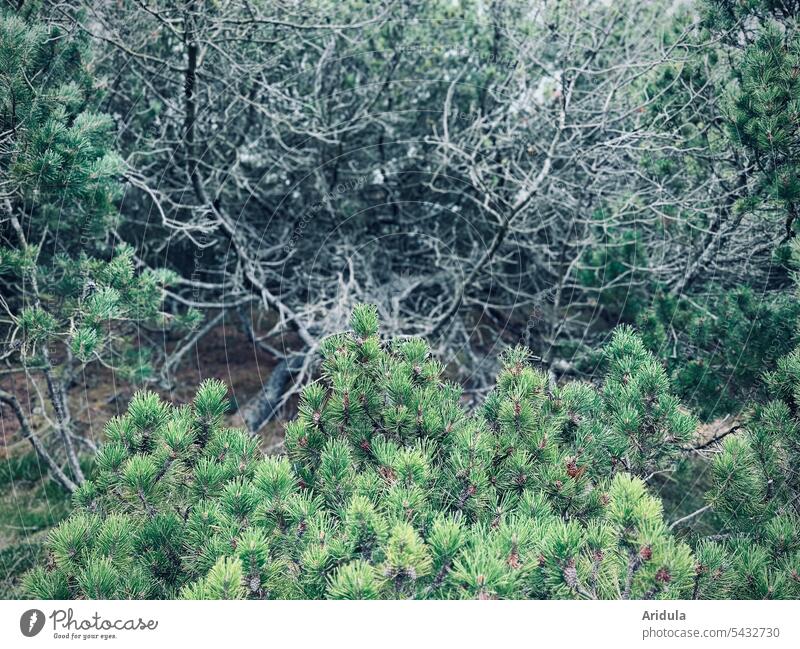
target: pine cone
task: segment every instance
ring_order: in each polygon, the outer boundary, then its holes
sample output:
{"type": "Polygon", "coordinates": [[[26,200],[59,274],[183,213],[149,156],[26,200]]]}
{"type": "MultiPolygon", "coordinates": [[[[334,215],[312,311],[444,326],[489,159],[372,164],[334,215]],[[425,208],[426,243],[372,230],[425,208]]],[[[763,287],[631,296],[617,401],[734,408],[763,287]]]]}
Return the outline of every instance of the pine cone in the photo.
{"type": "Polygon", "coordinates": [[[578,583],[577,572],[574,559],[570,559],[569,561],[563,570],[563,576],[566,584],[571,588],[576,588],[578,583]]]}
{"type": "Polygon", "coordinates": [[[657,571],[655,577],[656,581],[667,584],[671,581],[672,577],[668,570],[664,566],[657,571]]]}

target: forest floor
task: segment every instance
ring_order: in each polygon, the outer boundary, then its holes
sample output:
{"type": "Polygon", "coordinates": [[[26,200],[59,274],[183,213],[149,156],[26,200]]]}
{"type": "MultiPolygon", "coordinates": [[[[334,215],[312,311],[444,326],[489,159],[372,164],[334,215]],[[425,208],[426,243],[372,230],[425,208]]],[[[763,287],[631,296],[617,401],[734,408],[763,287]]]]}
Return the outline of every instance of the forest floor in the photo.
{"type": "MultiPolygon", "coordinates": [[[[269,376],[276,362],[274,357],[254,345],[239,328],[228,325],[220,325],[209,332],[176,370],[172,378],[173,387],[169,389],[157,384],[148,384],[147,389],[156,391],[164,399],[175,404],[183,404],[191,401],[200,382],[208,378],[218,378],[230,386],[229,398],[233,407],[227,422],[229,426],[242,426],[243,422],[237,413],[239,407],[256,395],[269,376]]],[[[102,439],[103,426],[111,417],[123,414],[131,397],[138,387],[118,379],[112,369],[94,364],[76,383],[69,393],[70,408],[75,432],[96,442],[102,439]]],[[[27,451],[28,443],[19,438],[17,422],[12,411],[6,408],[0,411],[0,458],[16,454],[23,446],[27,451]]],[[[44,392],[44,382],[40,377],[35,381],[26,381],[22,373],[0,376],[0,386],[16,395],[23,407],[31,403],[33,394],[44,392]]],[[[267,448],[282,436],[282,426],[275,420],[259,431],[267,448]]],[[[31,423],[37,430],[44,423],[41,410],[35,407],[30,414],[31,423]]]]}

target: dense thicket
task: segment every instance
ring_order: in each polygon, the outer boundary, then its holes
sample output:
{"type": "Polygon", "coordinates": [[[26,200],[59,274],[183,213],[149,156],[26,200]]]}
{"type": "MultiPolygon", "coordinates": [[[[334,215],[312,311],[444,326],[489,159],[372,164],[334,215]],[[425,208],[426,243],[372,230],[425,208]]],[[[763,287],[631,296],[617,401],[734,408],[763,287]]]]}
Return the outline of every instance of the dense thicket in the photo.
{"type": "MultiPolygon", "coordinates": [[[[458,374],[479,389],[487,389],[497,369],[493,344],[527,343],[546,359],[556,377],[586,373],[580,358],[601,344],[618,321],[633,323],[659,293],[716,311],[730,290],[745,285],[766,305],[788,280],[778,244],[792,233],[792,104],[791,57],[755,63],[752,48],[764,47],[773,16],[783,27],[775,32],[788,41],[795,16],[781,3],[746,3],[747,9],[686,3],[598,2],[419,2],[415,0],[282,3],[128,2],[24,3],[23,11],[87,38],[94,46],[93,73],[104,90],[100,107],[115,120],[127,191],[117,231],[149,265],[178,273],[169,304],[198,307],[212,323],[241,321],[257,345],[285,357],[293,380],[283,392],[286,397],[309,379],[319,339],[343,328],[353,303],[375,302],[389,333],[424,335],[458,374]],[[780,135],[769,136],[765,123],[783,119],[780,135]],[[779,157],[770,136],[784,142],[779,157]],[[759,82],[769,89],[757,104],[759,82]]],[[[727,360],[703,371],[709,394],[683,394],[716,416],[743,396],[716,388],[736,365],[727,360]]],[[[694,353],[692,333],[673,326],[677,344],[655,340],[661,357],[680,346],[679,359],[694,353]]],[[[256,403],[247,424],[256,429],[274,409],[256,403]]],[[[161,376],[168,383],[176,364],[166,363],[161,376]]],[[[203,328],[185,339],[189,344],[209,330],[203,328]]],[[[744,382],[758,383],[751,371],[744,382]]]]}
{"type": "Polygon", "coordinates": [[[76,512],[50,535],[48,562],[27,575],[27,593],[44,597],[798,597],[800,488],[797,476],[800,382],[797,221],[800,198],[800,3],[786,0],[613,1],[391,0],[229,1],[33,0],[0,6],[0,397],[22,438],[44,474],[74,496],[76,512]],[[126,388],[174,389],[176,370],[212,333],[226,335],[232,325],[278,364],[260,394],[234,395],[247,431],[226,428],[225,386],[204,382],[191,406],[170,406],[142,390],[99,439],[75,426],[73,394],[98,367],[126,388]],[[285,433],[285,457],[263,457],[255,436],[269,418],[295,415],[285,433]],[[697,427],[698,420],[728,422],[717,436],[697,427]],[[701,535],[691,526],[705,514],[713,529],[701,535]],[[658,486],[675,521],[664,523],[658,486]]]}

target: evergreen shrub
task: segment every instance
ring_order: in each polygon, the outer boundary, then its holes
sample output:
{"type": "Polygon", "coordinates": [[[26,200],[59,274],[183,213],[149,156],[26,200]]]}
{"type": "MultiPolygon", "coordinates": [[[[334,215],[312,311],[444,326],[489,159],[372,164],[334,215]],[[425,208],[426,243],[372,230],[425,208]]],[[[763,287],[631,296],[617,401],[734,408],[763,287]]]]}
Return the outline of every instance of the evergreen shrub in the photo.
{"type": "Polygon", "coordinates": [[[443,380],[443,369],[422,339],[380,340],[375,308],[359,305],[352,314],[352,331],[323,341],[321,379],[305,388],[297,418],[286,426],[286,457],[262,456],[257,438],[223,425],[227,388],[219,381],[205,381],[190,406],[171,407],[151,393],[137,393],[125,415],[108,423],[105,443],[98,453],[96,475],[76,492],[74,514],[50,534],[47,562],[26,575],[27,593],[38,598],[649,598],[725,597],[730,591],[732,556],[723,544],[705,543],[696,554],[667,530],[660,500],[648,491],[644,478],[669,465],[694,431],[695,421],[670,393],[666,374],[630,328],[620,328],[604,351],[606,366],[602,387],[580,382],[551,387],[545,373],[532,366],[525,348],[506,350],[495,388],[477,412],[466,411],[459,387],[443,380]]]}

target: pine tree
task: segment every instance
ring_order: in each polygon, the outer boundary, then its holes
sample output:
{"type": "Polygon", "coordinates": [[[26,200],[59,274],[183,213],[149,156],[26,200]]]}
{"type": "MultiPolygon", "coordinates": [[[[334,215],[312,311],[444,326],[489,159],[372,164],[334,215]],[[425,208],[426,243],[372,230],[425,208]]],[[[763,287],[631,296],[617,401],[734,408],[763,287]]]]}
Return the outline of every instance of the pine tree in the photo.
{"type": "Polygon", "coordinates": [[[4,282],[3,305],[11,320],[4,328],[4,356],[16,359],[30,381],[43,377],[46,395],[45,406],[53,419],[59,444],[47,446],[14,393],[0,389],[0,401],[10,406],[22,430],[53,477],[71,492],[85,480],[76,444],[80,441],[71,425],[67,389],[88,363],[99,361],[116,369],[120,377],[140,382],[152,369],[146,348],[130,341],[140,326],[193,326],[197,320],[195,312],[177,317],[169,315],[163,306],[165,287],[177,278],[170,272],[136,268],[133,249],[112,238],[123,163],[111,147],[114,127],[109,117],[94,110],[97,97],[85,61],[88,55],[85,39],[23,18],[5,7],[0,10],[0,250],[0,281],[4,282]]]}
{"type": "MultiPolygon", "coordinates": [[[[696,6],[675,7],[674,33],[664,35],[686,54],[648,74],[643,91],[648,100],[645,112],[665,132],[671,132],[681,142],[674,151],[654,150],[643,159],[645,169],[657,183],[669,188],[667,202],[658,207],[667,240],[688,231],[694,249],[678,277],[663,285],[650,284],[646,297],[650,307],[638,311],[636,320],[648,347],[666,364],[680,396],[704,421],[738,413],[753,399],[763,399],[761,375],[797,344],[794,325],[800,305],[783,291],[790,286],[787,241],[794,236],[800,193],[798,122],[798,3],[779,0],[704,0],[696,6]],[[725,179],[710,198],[713,208],[694,211],[680,198],[692,187],[710,186],[716,179],[725,179]],[[758,255],[727,255],[735,244],[751,245],[758,255]],[[750,265],[744,275],[723,277],[726,268],[741,268],[746,256],[750,265]],[[772,233],[763,249],[756,246],[757,231],[772,233]],[[763,274],[763,280],[753,284],[750,268],[763,274]],[[687,42],[677,35],[691,34],[687,42]]],[[[630,262],[623,267],[630,273],[640,265],[630,262]]],[[[633,292],[634,305],[641,304],[633,292]]],[[[600,263],[598,274],[606,270],[600,263]]]]}
{"type": "Polygon", "coordinates": [[[742,576],[731,585],[731,595],[738,598],[800,598],[800,475],[797,470],[800,459],[800,413],[797,400],[800,393],[800,347],[779,361],[777,370],[768,374],[766,380],[772,400],[754,407],[747,419],[744,433],[728,437],[713,464],[714,487],[709,496],[714,509],[723,515],[726,525],[724,536],[731,557],[727,559],[742,576]]]}
{"type": "MultiPolygon", "coordinates": [[[[775,369],[764,375],[766,399],[749,405],[741,432],[727,437],[712,463],[713,485],[708,497],[710,504],[722,516],[725,526],[720,536],[722,543],[715,546],[713,551],[718,570],[727,570],[737,576],[718,595],[740,598],[800,598],[800,475],[797,468],[800,462],[800,346],[796,348],[778,360],[775,369]]],[[[794,238],[789,247],[795,268],[800,267],[800,243],[794,238]]],[[[796,291],[800,290],[800,274],[795,273],[796,291]]]]}
{"type": "Polygon", "coordinates": [[[690,549],[667,532],[660,503],[640,477],[669,464],[680,443],[693,431],[694,420],[679,408],[662,370],[632,331],[623,327],[605,351],[608,372],[602,389],[580,382],[551,389],[546,374],[531,366],[526,349],[507,350],[495,389],[478,412],[470,413],[462,405],[460,388],[442,379],[443,369],[422,339],[380,340],[375,308],[360,305],[352,314],[351,332],[330,337],[323,342],[322,378],[304,389],[297,419],[286,425],[286,457],[261,457],[256,438],[222,425],[226,388],[219,381],[204,382],[191,405],[175,409],[145,391],[134,396],[126,415],[111,421],[96,460],[97,475],[75,492],[75,513],[50,535],[48,561],[26,576],[27,593],[38,597],[269,598],[676,598],[692,594],[695,564],[690,549]]]}
{"type": "Polygon", "coordinates": [[[798,155],[800,140],[800,76],[797,72],[800,67],[800,34],[798,27],[800,8],[796,3],[771,0],[756,0],[748,2],[734,2],[730,0],[707,0],[705,26],[726,44],[732,54],[734,63],[732,70],[737,83],[726,111],[729,135],[752,157],[758,177],[755,190],[748,202],[753,206],[760,201],[780,205],[786,212],[784,243],[795,236],[796,221],[800,213],[800,159],[798,155]]]}
{"type": "Polygon", "coordinates": [[[676,391],[683,403],[692,408],[702,420],[707,421],[730,414],[737,414],[751,402],[765,398],[763,373],[776,366],[777,361],[791,351],[800,341],[796,325],[800,314],[800,302],[788,292],[764,295],[745,287],[739,287],[715,296],[708,296],[700,308],[693,298],[661,293],[655,296],[652,307],[639,313],[637,325],[647,347],[665,364],[676,391]]]}

